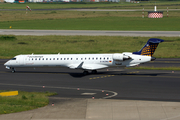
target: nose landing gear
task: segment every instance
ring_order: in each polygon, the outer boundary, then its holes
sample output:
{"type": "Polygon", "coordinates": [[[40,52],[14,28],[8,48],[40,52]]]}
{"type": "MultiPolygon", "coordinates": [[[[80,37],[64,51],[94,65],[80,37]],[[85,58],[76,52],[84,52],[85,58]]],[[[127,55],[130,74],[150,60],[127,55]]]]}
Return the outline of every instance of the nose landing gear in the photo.
{"type": "Polygon", "coordinates": [[[15,73],[16,72],[15,68],[10,68],[12,69],[12,73],[15,73]]]}

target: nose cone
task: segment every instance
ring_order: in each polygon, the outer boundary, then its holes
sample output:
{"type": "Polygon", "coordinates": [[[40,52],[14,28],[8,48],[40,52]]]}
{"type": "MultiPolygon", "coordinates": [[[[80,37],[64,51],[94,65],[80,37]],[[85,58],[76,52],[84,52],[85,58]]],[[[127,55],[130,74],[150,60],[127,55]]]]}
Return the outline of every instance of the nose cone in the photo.
{"type": "Polygon", "coordinates": [[[8,66],[9,65],[9,61],[5,63],[4,66],[8,66]]]}

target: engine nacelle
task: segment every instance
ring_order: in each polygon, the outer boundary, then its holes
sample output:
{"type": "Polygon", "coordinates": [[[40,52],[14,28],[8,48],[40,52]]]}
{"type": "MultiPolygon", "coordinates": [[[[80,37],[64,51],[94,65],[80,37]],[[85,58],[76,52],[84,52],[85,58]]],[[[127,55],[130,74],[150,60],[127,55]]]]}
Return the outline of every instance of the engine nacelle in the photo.
{"type": "Polygon", "coordinates": [[[114,53],[116,54],[113,54],[113,60],[118,61],[122,61],[131,59],[132,58],[128,56],[123,54],[118,53],[114,53]]]}
{"type": "Polygon", "coordinates": [[[116,54],[113,54],[113,60],[118,61],[123,61],[123,54],[118,53],[114,53],[116,54]]]}

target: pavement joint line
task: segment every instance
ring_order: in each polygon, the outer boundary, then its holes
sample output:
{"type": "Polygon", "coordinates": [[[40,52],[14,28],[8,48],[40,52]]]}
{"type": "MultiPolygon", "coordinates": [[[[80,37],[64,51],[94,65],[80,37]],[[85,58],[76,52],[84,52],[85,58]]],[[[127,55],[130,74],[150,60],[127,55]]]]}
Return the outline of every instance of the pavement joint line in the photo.
{"type": "Polygon", "coordinates": [[[163,119],[160,120],[170,120],[180,117],[180,115],[176,116],[163,119]]]}
{"type": "MultiPolygon", "coordinates": [[[[7,85],[16,86],[20,86],[33,87],[37,87],[40,88],[38,87],[42,88],[42,86],[33,85],[29,85],[15,84],[10,84],[0,83],[0,85],[7,85]]],[[[113,93],[114,94],[109,96],[103,97],[102,96],[103,99],[110,98],[114,97],[118,95],[118,93],[113,91],[108,90],[104,90],[103,88],[104,93],[105,92],[113,93]]],[[[46,88],[53,88],[64,89],[77,90],[77,88],[64,87],[60,87],[46,86],[46,88]]],[[[102,92],[102,90],[100,89],[92,89],[84,88],[80,88],[80,90],[85,90],[94,91],[98,91],[102,92]]]]}

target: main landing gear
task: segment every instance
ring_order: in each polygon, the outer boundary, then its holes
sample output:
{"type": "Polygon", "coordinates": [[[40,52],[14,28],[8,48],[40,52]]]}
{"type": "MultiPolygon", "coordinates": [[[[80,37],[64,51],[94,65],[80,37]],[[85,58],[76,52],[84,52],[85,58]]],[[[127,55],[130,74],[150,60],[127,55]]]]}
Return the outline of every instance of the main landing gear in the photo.
{"type": "Polygon", "coordinates": [[[91,70],[93,71],[90,73],[95,74],[97,73],[97,70],[91,70]]]}
{"type": "MultiPolygon", "coordinates": [[[[97,72],[97,70],[92,70],[91,74],[92,72],[92,74],[96,74],[97,72]]],[[[84,71],[83,74],[84,75],[90,74],[89,73],[88,71],[84,71]]]]}
{"type": "Polygon", "coordinates": [[[86,75],[90,73],[88,71],[84,71],[83,74],[84,75],[86,75]]]}

